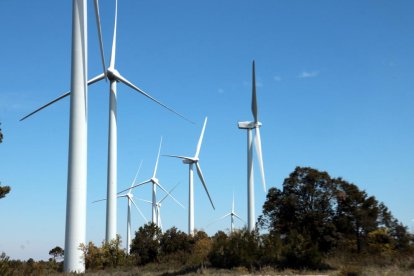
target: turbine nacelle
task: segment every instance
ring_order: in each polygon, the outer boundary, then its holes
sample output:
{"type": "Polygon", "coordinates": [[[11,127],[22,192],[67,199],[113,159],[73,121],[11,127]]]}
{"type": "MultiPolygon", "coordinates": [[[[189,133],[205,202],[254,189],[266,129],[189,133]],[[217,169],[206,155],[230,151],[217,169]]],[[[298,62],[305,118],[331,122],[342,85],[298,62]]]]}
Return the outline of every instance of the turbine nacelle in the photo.
{"type": "Polygon", "coordinates": [[[238,128],[241,129],[252,129],[257,128],[262,126],[262,123],[260,122],[252,122],[247,121],[243,122],[238,122],[238,128]]]}
{"type": "Polygon", "coordinates": [[[199,158],[195,158],[195,157],[193,158],[187,158],[183,159],[182,163],[183,162],[185,164],[193,164],[198,162],[199,160],[199,158]]]}
{"type": "Polygon", "coordinates": [[[149,180],[153,183],[159,185],[159,180],[155,177],[153,177],[149,180]]]}

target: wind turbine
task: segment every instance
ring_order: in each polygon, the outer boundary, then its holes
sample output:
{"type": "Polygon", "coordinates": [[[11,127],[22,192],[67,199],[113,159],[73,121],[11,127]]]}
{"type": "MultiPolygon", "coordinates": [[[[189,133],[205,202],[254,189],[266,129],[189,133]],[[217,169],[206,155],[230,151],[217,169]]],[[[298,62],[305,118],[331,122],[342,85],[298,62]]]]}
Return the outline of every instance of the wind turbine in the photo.
{"type": "Polygon", "coordinates": [[[149,179],[140,183],[134,185],[129,188],[118,193],[121,193],[130,190],[136,187],[144,185],[148,183],[152,183],[152,223],[153,223],[157,225],[157,211],[156,190],[157,186],[160,188],[168,195],[178,204],[182,206],[182,204],[177,201],[160,183],[159,180],[156,176],[158,165],[160,154],[162,143],[162,136],[161,138],[158,153],[153,173],[152,177],[149,179]]]}
{"type": "Polygon", "coordinates": [[[245,222],[241,217],[236,214],[234,206],[234,194],[233,192],[233,196],[232,207],[231,212],[223,216],[218,219],[207,225],[208,226],[214,223],[224,219],[229,216],[231,217],[231,224],[230,233],[233,233],[234,229],[234,218],[238,218],[241,221],[245,223],[245,222]]]}
{"type": "MultiPolygon", "coordinates": [[[[147,220],[133,199],[132,189],[130,188],[126,194],[121,194],[116,197],[120,198],[122,197],[127,198],[128,209],[127,210],[127,232],[126,249],[128,255],[130,251],[131,241],[131,203],[133,204],[139,213],[147,224],[147,220]]],[[[131,188],[133,186],[139,174],[141,168],[142,162],[143,161],[141,161],[137,172],[134,179],[131,184],[131,188]]],[[[105,199],[100,199],[102,200],[97,200],[92,203],[103,201],[107,200],[105,199]]]]}
{"type": "MultiPolygon", "coordinates": [[[[86,84],[90,85],[108,77],[110,83],[109,98],[110,103],[109,108],[108,154],[107,188],[107,200],[106,227],[106,241],[108,242],[116,237],[116,209],[117,173],[117,82],[121,82],[170,111],[184,119],[192,123],[192,122],[171,108],[165,105],[138,87],[121,75],[115,67],[116,49],[117,19],[118,1],[115,0],[115,13],[114,28],[109,68],[105,69],[103,73],[89,80],[86,84]]],[[[32,112],[21,119],[21,121],[27,118],[50,105],[62,99],[71,94],[71,92],[69,91],[32,112]]],[[[101,56],[104,63],[104,60],[102,38],[101,41],[101,56]]],[[[99,14],[97,0],[95,0],[95,7],[99,14]]],[[[97,18],[97,23],[101,20],[97,18]]]]}
{"type": "MultiPolygon", "coordinates": [[[[173,191],[179,184],[177,184],[160,200],[157,202],[156,203],[156,223],[155,223],[159,228],[161,231],[162,233],[162,229],[161,212],[161,207],[162,203],[173,191]]],[[[139,200],[147,203],[153,205],[153,202],[143,199],[139,199],[139,200]]],[[[184,207],[180,202],[179,204],[183,209],[184,207]]]]}
{"type": "Polygon", "coordinates": [[[247,161],[247,182],[248,190],[247,188],[248,200],[248,230],[252,232],[255,228],[255,221],[254,198],[254,188],[253,165],[253,153],[252,134],[252,130],[255,129],[255,146],[260,170],[262,182],[264,190],[266,193],[266,188],[264,171],[261,146],[260,130],[261,124],[258,120],[258,112],[256,94],[255,67],[255,63],[253,60],[252,71],[252,103],[251,108],[254,119],[255,120],[251,122],[247,121],[238,123],[238,129],[247,129],[247,152],[248,156],[247,161]]]}
{"type": "Polygon", "coordinates": [[[165,155],[167,156],[182,159],[182,162],[189,165],[189,202],[188,225],[188,235],[194,235],[194,199],[193,178],[193,165],[195,165],[197,170],[198,175],[205,190],[212,206],[214,210],[215,208],[209,193],[199,164],[199,155],[203,138],[206,125],[207,121],[207,117],[206,116],[204,123],[201,134],[199,139],[194,157],[190,157],[174,155],[165,155]]]}

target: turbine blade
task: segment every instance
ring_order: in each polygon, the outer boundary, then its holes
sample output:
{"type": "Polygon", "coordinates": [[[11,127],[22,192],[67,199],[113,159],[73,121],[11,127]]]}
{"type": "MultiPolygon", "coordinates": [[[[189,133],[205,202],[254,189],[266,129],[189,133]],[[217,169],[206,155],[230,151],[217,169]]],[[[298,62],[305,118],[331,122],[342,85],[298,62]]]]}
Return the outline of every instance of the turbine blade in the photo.
{"type": "Polygon", "coordinates": [[[241,221],[245,223],[246,223],[244,220],[235,213],[233,211],[233,215],[241,221]]]}
{"type": "Polygon", "coordinates": [[[132,186],[129,188],[123,190],[117,193],[119,194],[123,192],[125,192],[129,190],[133,189],[139,186],[141,186],[150,182],[151,182],[151,180],[147,180],[147,181],[142,182],[138,184],[136,184],[132,186]]]}
{"type": "Polygon", "coordinates": [[[160,144],[159,146],[157,158],[153,174],[153,177],[157,176],[156,175],[158,165],[160,154],[162,143],[162,138],[161,136],[160,144]]]}
{"type": "Polygon", "coordinates": [[[170,157],[177,158],[185,160],[193,161],[193,158],[184,156],[174,155],[161,155],[164,156],[170,157]]]}
{"type": "Polygon", "coordinates": [[[254,122],[258,123],[257,107],[256,90],[256,86],[255,69],[255,61],[253,61],[252,72],[252,104],[251,109],[252,107],[252,113],[254,117],[254,122]]]}
{"type": "Polygon", "coordinates": [[[195,158],[198,158],[200,151],[203,138],[204,134],[207,121],[207,117],[206,116],[204,123],[200,137],[198,142],[196,151],[195,158]]]}
{"type": "Polygon", "coordinates": [[[152,205],[153,204],[152,201],[147,200],[140,198],[137,199],[141,201],[152,205]]]}
{"type": "Polygon", "coordinates": [[[114,68],[115,66],[115,60],[116,46],[116,42],[117,24],[118,4],[118,1],[116,0],[115,1],[115,11],[114,24],[114,28],[112,45],[110,61],[110,68],[114,68]]]}
{"type": "Polygon", "coordinates": [[[215,207],[209,193],[203,176],[199,163],[197,162],[196,164],[197,172],[202,183],[205,190],[207,194],[211,204],[214,210],[215,208],[215,207]]]}
{"type": "Polygon", "coordinates": [[[115,78],[119,81],[123,83],[133,89],[140,93],[146,97],[157,103],[173,113],[177,115],[183,119],[193,124],[195,123],[193,122],[182,115],[171,108],[165,105],[153,97],[148,94],[138,87],[133,84],[129,81],[119,74],[119,72],[116,72],[115,74],[115,78]]]}
{"type": "Polygon", "coordinates": [[[219,220],[221,220],[231,215],[232,213],[231,212],[219,218],[219,220]]]}
{"type": "Polygon", "coordinates": [[[234,213],[234,193],[233,191],[233,195],[232,206],[232,213],[234,213]]]}
{"type": "Polygon", "coordinates": [[[145,221],[147,224],[148,222],[148,221],[145,216],[144,216],[142,212],[133,199],[132,198],[130,199],[133,204],[136,208],[142,217],[145,221]]]}
{"type": "Polygon", "coordinates": [[[70,92],[67,92],[57,98],[44,105],[32,112],[20,119],[20,121],[22,121],[29,117],[45,108],[54,103],[70,95],[70,92]]]}
{"type": "Polygon", "coordinates": [[[87,85],[90,85],[99,81],[105,78],[105,74],[103,73],[100,74],[91,79],[87,82],[87,85]]]}
{"type": "Polygon", "coordinates": [[[206,227],[208,227],[213,224],[216,223],[221,220],[225,218],[230,215],[232,214],[230,213],[228,214],[227,214],[213,221],[206,225],[206,227]]]}
{"type": "Polygon", "coordinates": [[[102,35],[101,26],[100,16],[99,9],[99,0],[94,0],[94,4],[95,10],[96,20],[98,31],[99,40],[100,44],[100,50],[102,63],[103,69],[104,74],[106,79],[106,68],[104,55],[104,51],[102,35]]]}
{"type": "Polygon", "coordinates": [[[258,159],[260,170],[262,181],[263,187],[265,192],[267,191],[266,187],[264,169],[262,156],[261,141],[260,132],[259,127],[256,127],[255,130],[255,142],[256,152],[258,159]]]}
{"type": "Polygon", "coordinates": [[[160,183],[156,183],[157,187],[158,186],[169,196],[179,205],[183,208],[185,207],[176,199],[175,198],[175,197],[170,194],[160,183]]]}
{"type": "MultiPolygon", "coordinates": [[[[69,91],[48,103],[39,108],[27,115],[20,119],[20,121],[22,121],[29,117],[45,108],[58,101],[70,95],[71,92],[69,91]]],[[[103,73],[89,80],[87,84],[90,85],[104,78],[105,76],[103,73]]]]}
{"type": "MultiPolygon", "coordinates": [[[[177,183],[171,190],[169,190],[168,194],[165,195],[162,199],[158,201],[158,204],[162,203],[169,195],[170,194],[174,191],[174,189],[181,183],[177,183]]],[[[184,208],[183,205],[182,207],[184,208]]]]}
{"type": "Polygon", "coordinates": [[[104,198],[106,199],[101,199],[93,201],[92,203],[97,203],[98,202],[105,201],[108,199],[104,198]]]}
{"type": "Polygon", "coordinates": [[[134,184],[135,183],[140,171],[142,164],[143,160],[142,162],[142,159],[139,165],[139,167],[134,178],[133,182],[131,183],[130,190],[134,184]]]}

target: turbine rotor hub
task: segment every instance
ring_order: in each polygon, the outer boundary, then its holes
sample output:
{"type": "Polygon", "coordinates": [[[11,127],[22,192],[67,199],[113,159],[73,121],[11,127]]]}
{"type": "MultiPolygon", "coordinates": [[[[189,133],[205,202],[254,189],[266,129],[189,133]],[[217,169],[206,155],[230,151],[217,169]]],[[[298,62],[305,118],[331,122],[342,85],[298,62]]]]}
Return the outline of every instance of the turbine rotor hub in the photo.
{"type": "Polygon", "coordinates": [[[116,74],[119,74],[117,70],[113,68],[109,67],[107,70],[107,76],[110,81],[118,81],[116,76],[118,75],[116,74]]]}
{"type": "Polygon", "coordinates": [[[244,122],[239,122],[238,124],[238,128],[241,129],[252,129],[263,126],[261,122],[252,122],[246,121],[244,122]]]}

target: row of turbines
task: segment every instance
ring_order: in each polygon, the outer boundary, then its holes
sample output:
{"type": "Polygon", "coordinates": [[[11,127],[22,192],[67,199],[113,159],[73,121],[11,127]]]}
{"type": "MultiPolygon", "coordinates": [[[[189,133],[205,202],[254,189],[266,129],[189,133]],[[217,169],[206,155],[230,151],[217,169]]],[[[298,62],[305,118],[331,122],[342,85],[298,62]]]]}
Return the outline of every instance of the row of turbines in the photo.
{"type": "MultiPolygon", "coordinates": [[[[156,99],[125,78],[115,67],[118,1],[115,0],[115,11],[113,37],[109,67],[107,69],[105,61],[98,0],[94,0],[95,16],[96,18],[103,72],[89,80],[87,78],[87,0],[73,0],[72,25],[71,89],[67,92],[32,112],[21,119],[22,121],[63,98],[70,96],[69,152],[68,161],[68,172],[65,245],[64,272],[85,272],[85,266],[82,253],[78,244],[85,243],[86,235],[86,196],[87,174],[87,87],[92,84],[105,79],[109,80],[109,122],[106,215],[106,242],[116,238],[116,204],[118,196],[126,197],[128,201],[128,226],[130,227],[130,207],[133,203],[131,189],[149,183],[153,183],[153,221],[160,221],[159,204],[169,195],[175,200],[170,191],[165,190],[159,183],[156,174],[159,157],[159,152],[153,175],[149,180],[136,184],[134,180],[129,188],[117,193],[117,83],[121,82],[175,114],[190,122],[187,118],[156,99]],[[160,201],[156,201],[156,186],[165,191],[167,195],[160,201]]],[[[262,156],[260,130],[261,124],[258,119],[258,112],[256,96],[255,65],[253,61],[252,78],[252,107],[253,121],[238,122],[238,128],[247,130],[247,144],[248,212],[247,226],[250,231],[255,227],[254,201],[253,158],[253,129],[254,131],[254,140],[263,186],[266,192],[265,179],[262,156]]],[[[199,163],[199,155],[207,121],[206,117],[197,146],[195,155],[191,157],[176,155],[168,155],[171,157],[181,159],[183,163],[189,165],[189,199],[188,222],[188,234],[194,234],[194,198],[193,193],[194,173],[194,166],[213,208],[214,204],[208,191],[199,163]]],[[[232,212],[225,216],[231,215],[233,225],[234,216],[238,217],[234,212],[234,199],[232,212]]],[[[130,228],[127,236],[130,244],[130,228]]]]}

